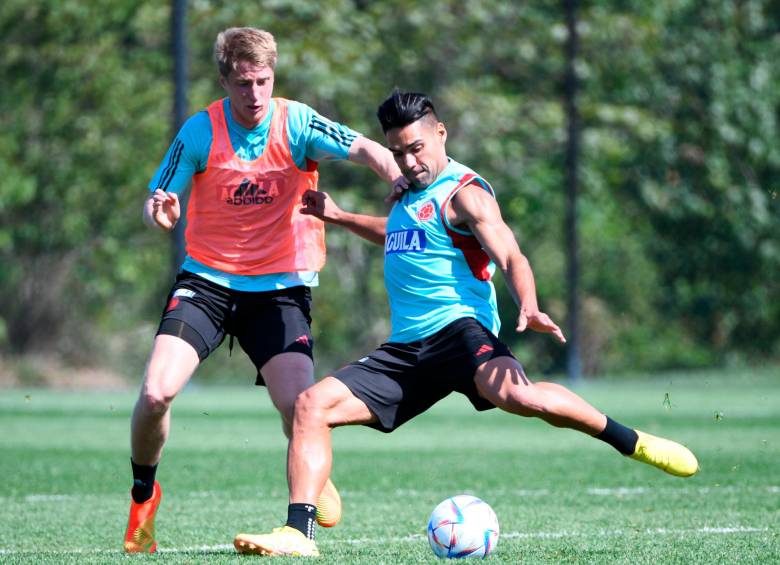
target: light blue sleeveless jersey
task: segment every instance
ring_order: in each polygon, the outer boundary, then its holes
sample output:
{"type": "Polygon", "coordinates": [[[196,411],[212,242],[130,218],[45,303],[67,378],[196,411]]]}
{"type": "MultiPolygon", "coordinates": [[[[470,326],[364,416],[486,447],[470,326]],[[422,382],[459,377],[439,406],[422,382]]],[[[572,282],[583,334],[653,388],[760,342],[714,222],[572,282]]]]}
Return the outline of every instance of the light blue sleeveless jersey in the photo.
{"type": "Polygon", "coordinates": [[[430,186],[422,190],[407,190],[400,201],[395,204],[388,217],[385,244],[384,277],[389,298],[392,331],[388,341],[406,343],[426,338],[458,319],[466,317],[473,317],[497,335],[500,326],[494,286],[490,280],[495,270],[495,265],[481,248],[476,238],[467,231],[455,228],[446,221],[446,209],[457,190],[476,181],[494,196],[492,188],[472,170],[451,159],[447,166],[430,186]]]}
{"type": "MultiPolygon", "coordinates": [[[[287,126],[288,140],[293,160],[299,168],[306,169],[306,160],[318,161],[346,159],[353,141],[359,134],[343,125],[325,118],[305,104],[289,100],[287,126]]],[[[160,189],[182,195],[190,186],[193,175],[205,170],[213,137],[208,113],[204,110],[193,115],[184,124],[169,148],[167,153],[148,186],[150,192],[160,189]]],[[[201,263],[187,255],[181,269],[203,277],[221,286],[244,291],[268,291],[303,285],[318,286],[318,273],[313,271],[306,271],[258,275],[240,275],[224,272],[201,263]]],[[[242,159],[250,161],[258,158],[264,151],[270,129],[271,119],[276,106],[273,100],[266,119],[253,129],[245,129],[233,119],[229,106],[229,98],[224,100],[224,111],[230,138],[237,155],[242,159]]]]}

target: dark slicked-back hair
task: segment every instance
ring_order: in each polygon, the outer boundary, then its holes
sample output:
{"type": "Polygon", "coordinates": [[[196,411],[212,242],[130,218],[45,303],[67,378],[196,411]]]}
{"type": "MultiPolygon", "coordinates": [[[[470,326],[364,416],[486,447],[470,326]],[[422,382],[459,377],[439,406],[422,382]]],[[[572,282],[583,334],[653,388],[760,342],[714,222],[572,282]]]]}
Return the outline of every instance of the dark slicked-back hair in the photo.
{"type": "Polygon", "coordinates": [[[387,99],[378,107],[377,115],[384,134],[391,129],[404,127],[429,115],[438,122],[438,118],[433,103],[427,95],[421,93],[405,92],[395,89],[387,99]]]}

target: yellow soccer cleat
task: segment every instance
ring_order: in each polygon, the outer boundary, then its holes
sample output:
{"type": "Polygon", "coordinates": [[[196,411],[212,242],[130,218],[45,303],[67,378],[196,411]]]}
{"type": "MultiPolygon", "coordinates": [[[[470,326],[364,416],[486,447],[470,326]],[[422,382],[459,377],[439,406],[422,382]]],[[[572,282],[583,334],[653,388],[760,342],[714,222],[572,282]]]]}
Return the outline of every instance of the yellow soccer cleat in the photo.
{"type": "Polygon", "coordinates": [[[162,494],[159,483],[155,481],[153,488],[153,494],[151,498],[140,504],[131,499],[131,505],[124,543],[124,550],[128,553],[154,553],[158,547],[155,538],[154,519],[161,500],[162,494]]]}
{"type": "Polygon", "coordinates": [[[317,557],[320,555],[314,540],[309,539],[297,529],[287,526],[277,528],[274,528],[270,534],[248,534],[242,533],[237,535],[234,540],[234,546],[239,553],[269,556],[317,557]]]}
{"type": "Polygon", "coordinates": [[[698,461],[693,453],[686,447],[678,443],[636,430],[638,439],[634,453],[628,457],[655,466],[672,475],[683,477],[688,477],[697,473],[699,469],[698,461]]]}
{"type": "Polygon", "coordinates": [[[340,496],[338,492],[330,479],[328,479],[316,503],[316,520],[319,525],[323,527],[332,527],[336,525],[340,522],[342,513],[342,506],[340,496]]]}

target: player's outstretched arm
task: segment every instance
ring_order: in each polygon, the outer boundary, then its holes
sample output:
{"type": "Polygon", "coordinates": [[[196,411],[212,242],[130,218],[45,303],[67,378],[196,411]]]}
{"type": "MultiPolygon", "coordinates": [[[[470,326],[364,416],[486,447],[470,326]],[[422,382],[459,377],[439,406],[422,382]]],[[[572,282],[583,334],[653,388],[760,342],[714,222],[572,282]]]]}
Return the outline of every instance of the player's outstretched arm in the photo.
{"type": "Polygon", "coordinates": [[[177,194],[158,189],[145,200],[143,210],[143,219],[145,224],[151,227],[170,232],[175,226],[180,216],[181,212],[180,205],[177,194]]]}
{"type": "Polygon", "coordinates": [[[501,270],[514,299],[520,308],[516,331],[521,332],[528,328],[541,333],[552,333],[562,344],[566,341],[561,329],[554,323],[548,315],[539,310],[533,273],[528,261],[521,251],[513,233],[503,220],[496,200],[481,187],[470,185],[460,190],[452,201],[452,211],[454,216],[449,219],[454,224],[466,224],[481,244],[483,248],[501,270]]]}
{"type": "Polygon", "coordinates": [[[385,239],[387,218],[350,213],[340,209],[327,192],[314,191],[310,190],[303,194],[302,201],[303,206],[301,213],[314,216],[326,222],[344,227],[367,240],[380,245],[384,245],[385,239]]]}
{"type": "Polygon", "coordinates": [[[368,166],[375,171],[378,176],[392,185],[390,194],[386,197],[385,202],[391,202],[397,200],[400,196],[409,186],[408,180],[403,176],[390,151],[381,145],[363,136],[358,136],[350,147],[348,157],[350,161],[368,166]]]}

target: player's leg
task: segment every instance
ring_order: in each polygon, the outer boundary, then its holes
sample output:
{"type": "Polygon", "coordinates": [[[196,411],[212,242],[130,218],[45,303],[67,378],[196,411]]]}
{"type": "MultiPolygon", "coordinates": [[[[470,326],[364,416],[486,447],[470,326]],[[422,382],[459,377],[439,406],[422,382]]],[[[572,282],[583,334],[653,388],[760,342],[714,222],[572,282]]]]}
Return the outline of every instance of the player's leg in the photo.
{"type": "MultiPolygon", "coordinates": [[[[313,374],[313,364],[311,358],[301,353],[290,352],[276,355],[263,366],[262,373],[272,401],[274,405],[281,414],[284,432],[288,439],[292,437],[292,426],[295,402],[299,394],[314,383],[313,374]]],[[[329,477],[316,501],[316,518],[319,525],[325,527],[334,527],[341,521],[342,508],[340,495],[329,477]]]]}
{"type": "Polygon", "coordinates": [[[160,459],[163,446],[168,437],[170,422],[170,407],[173,400],[189,380],[200,361],[197,353],[190,344],[180,338],[169,335],[158,335],[155,339],[152,352],[147,365],[142,387],[132,415],[131,428],[132,461],[138,465],[156,465],[160,459]]]}
{"type": "Polygon", "coordinates": [[[291,434],[292,416],[295,400],[300,393],[314,383],[313,355],[313,337],[311,331],[311,290],[304,286],[296,286],[290,288],[266,292],[242,293],[236,300],[232,331],[241,347],[248,355],[257,369],[257,385],[266,386],[273,404],[280,414],[284,433],[289,438],[291,434]]]}
{"type": "Polygon", "coordinates": [[[622,454],[657,467],[675,476],[690,476],[698,472],[698,462],[690,450],[677,443],[628,428],[604,415],[580,397],[562,385],[545,382],[533,383],[528,379],[519,363],[511,356],[500,356],[487,361],[478,367],[474,379],[475,384],[480,395],[505,411],[527,417],[538,417],[555,426],[578,430],[609,443],[622,454]]]}
{"type": "Polygon", "coordinates": [[[169,297],[145,372],[143,384],[133,412],[131,424],[131,460],[134,481],[131,493],[131,506],[124,544],[126,552],[153,552],[156,548],[154,537],[154,519],[162,494],[160,486],[155,479],[157,467],[170,428],[170,408],[174,399],[188,381],[199,364],[224,338],[224,316],[229,310],[229,292],[186,272],[178,277],[169,297]]]}
{"type": "Polygon", "coordinates": [[[356,397],[344,383],[329,375],[314,386],[303,392],[296,402],[293,429],[293,434],[288,453],[288,479],[291,503],[313,503],[323,487],[330,472],[332,464],[331,432],[334,427],[346,425],[368,424],[374,422],[376,418],[363,401],[356,397]]]}
{"type": "Polygon", "coordinates": [[[557,427],[575,429],[595,436],[606,427],[606,416],[597,410],[577,395],[560,385],[545,382],[533,383],[526,377],[521,366],[514,358],[507,356],[500,356],[483,363],[477,370],[474,379],[480,395],[505,411],[528,417],[538,417],[557,427]]]}
{"type": "MultiPolygon", "coordinates": [[[[299,394],[314,383],[313,354],[313,338],[311,332],[311,291],[306,287],[300,286],[282,290],[241,296],[236,304],[234,332],[242,348],[249,356],[258,369],[257,384],[266,386],[273,404],[280,414],[285,435],[290,438],[295,401],[299,394]]],[[[317,502],[317,522],[324,527],[333,527],[341,520],[341,499],[332,481],[328,478],[317,502]]]]}
{"type": "Polygon", "coordinates": [[[276,528],[269,534],[238,534],[234,540],[234,545],[239,552],[248,554],[318,556],[319,552],[314,541],[316,502],[328,479],[332,467],[331,433],[333,426],[368,423],[376,419],[365,404],[351,393],[349,388],[333,377],[327,377],[317,384],[301,393],[295,405],[292,436],[288,451],[288,481],[290,492],[287,523],[282,528],[276,528]]]}
{"type": "Polygon", "coordinates": [[[131,506],[124,541],[124,551],[132,553],[157,551],[154,530],[154,520],[163,492],[154,477],[163,446],[168,436],[170,421],[170,404],[191,376],[199,362],[198,355],[188,343],[179,338],[168,335],[158,335],[155,339],[141,391],[132,416],[131,429],[131,462],[135,481],[131,491],[131,506]]]}
{"type": "Polygon", "coordinates": [[[305,354],[296,352],[286,352],[275,355],[262,366],[261,373],[265,382],[271,401],[282,417],[282,425],[285,436],[289,439],[292,434],[292,427],[295,402],[299,394],[314,384],[314,371],[312,358],[305,354]]]}
{"type": "Polygon", "coordinates": [[[372,354],[346,366],[302,393],[296,402],[292,438],[288,452],[288,482],[290,490],[287,525],[265,535],[239,534],[233,542],[239,552],[272,555],[294,554],[307,555],[319,555],[314,542],[313,502],[329,475],[332,465],[331,430],[338,425],[365,424],[385,432],[390,432],[429,407],[451,391],[448,387],[440,386],[431,389],[415,370],[419,347],[411,344],[384,344],[372,354]]]}

